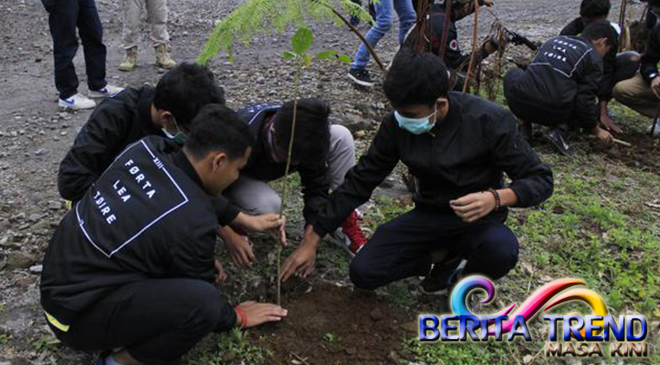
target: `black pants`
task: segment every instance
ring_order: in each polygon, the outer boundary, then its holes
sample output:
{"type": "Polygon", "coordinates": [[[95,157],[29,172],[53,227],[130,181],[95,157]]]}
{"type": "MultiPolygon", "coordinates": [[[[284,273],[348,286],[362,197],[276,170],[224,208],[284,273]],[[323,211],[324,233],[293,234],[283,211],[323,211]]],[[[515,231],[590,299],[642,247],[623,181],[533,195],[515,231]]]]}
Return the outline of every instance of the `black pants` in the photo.
{"type": "Polygon", "coordinates": [[[67,332],[62,332],[51,326],[58,338],[64,343],[76,349],[84,351],[103,351],[121,347],[126,348],[133,357],[144,364],[174,364],[198,342],[211,332],[220,332],[228,330],[235,323],[235,316],[232,308],[215,287],[208,283],[199,280],[183,279],[154,279],[124,286],[116,290],[78,317],[67,332]]]}
{"type": "Polygon", "coordinates": [[[379,227],[374,235],[350,263],[350,278],[357,287],[365,289],[375,289],[386,284],[409,277],[427,275],[431,266],[431,253],[440,250],[448,250],[451,256],[465,258],[467,262],[464,273],[469,274],[480,274],[495,280],[507,274],[517,264],[518,254],[518,241],[514,233],[499,220],[490,216],[471,224],[464,223],[452,212],[441,212],[431,209],[417,207],[411,211],[379,227]]]}
{"type": "Polygon", "coordinates": [[[49,22],[50,30],[53,41],[55,72],[55,83],[61,99],[66,99],[76,94],[79,84],[73,61],[78,49],[78,36],[79,34],[83,47],[89,90],[100,90],[106,86],[106,48],[102,41],[103,32],[96,5],[94,0],[41,0],[49,14],[49,22]]]}

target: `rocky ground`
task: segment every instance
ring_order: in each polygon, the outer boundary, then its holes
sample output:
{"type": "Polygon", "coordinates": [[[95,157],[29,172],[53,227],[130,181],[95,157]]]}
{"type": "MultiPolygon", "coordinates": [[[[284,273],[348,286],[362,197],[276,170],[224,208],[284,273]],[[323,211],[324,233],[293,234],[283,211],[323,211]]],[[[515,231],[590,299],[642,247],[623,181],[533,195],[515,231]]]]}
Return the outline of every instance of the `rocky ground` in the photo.
{"type": "MultiPolygon", "coordinates": [[[[56,175],[59,163],[90,112],[69,113],[58,110],[53,79],[52,44],[48,29],[47,14],[38,0],[0,0],[0,180],[0,364],[79,364],[89,360],[88,356],[74,352],[56,344],[43,321],[38,302],[39,265],[50,235],[66,211],[56,189],[56,175]]],[[[281,52],[289,47],[290,33],[265,35],[251,45],[237,47],[234,64],[229,64],[225,55],[219,55],[211,66],[226,91],[228,102],[233,107],[260,101],[284,101],[292,96],[293,66],[281,60],[281,52]]],[[[360,149],[364,148],[379,119],[388,109],[379,87],[372,91],[354,88],[346,78],[347,67],[337,63],[323,63],[306,70],[302,79],[301,94],[320,96],[332,102],[335,121],[349,126],[356,136],[360,149]]],[[[179,61],[194,61],[214,23],[240,4],[239,0],[170,0],[170,28],[173,57],[179,61]]],[[[539,41],[549,38],[577,14],[579,0],[563,0],[545,2],[518,0],[497,0],[493,10],[508,27],[539,41]]],[[[145,37],[140,46],[139,67],[132,73],[121,73],[115,68],[121,61],[121,1],[97,0],[108,51],[108,82],[125,87],[157,82],[163,71],[153,66],[153,52],[145,37]]],[[[640,148],[600,151],[589,147],[589,141],[579,141],[579,148],[595,154],[597,159],[619,160],[629,168],[658,173],[656,141],[644,140],[640,148]]],[[[316,39],[314,48],[318,50],[330,48],[352,55],[359,41],[345,29],[318,22],[312,24],[316,39]]],[[[324,280],[346,282],[346,272],[338,269],[348,258],[332,251],[315,275],[324,280]]],[[[389,62],[395,51],[395,38],[390,35],[376,48],[382,58],[389,62]]],[[[398,177],[394,175],[383,195],[398,198],[403,190],[398,177]]],[[[459,26],[465,49],[469,49],[471,19],[465,19],[459,26]]],[[[83,57],[81,49],[75,61],[81,81],[80,92],[86,92],[83,57]]],[[[192,363],[221,364],[223,358],[208,358],[208,352],[186,360],[192,363]]],[[[228,283],[228,292],[247,293],[253,287],[236,280],[228,283]]],[[[479,34],[486,34],[494,17],[487,13],[482,16],[479,34]]],[[[388,205],[376,205],[374,221],[392,213],[388,205]]],[[[291,357],[290,353],[277,353],[275,357],[279,361],[302,361],[291,357]]],[[[325,337],[327,348],[333,349],[334,331],[325,337]]],[[[387,345],[380,361],[392,361],[387,345]]],[[[339,364],[350,363],[350,357],[343,352],[339,364]]],[[[353,304],[353,298],[334,303],[339,306],[353,304]]],[[[642,140],[638,133],[626,137],[631,141],[642,140]]],[[[380,73],[374,65],[371,72],[380,80],[380,73]]],[[[321,300],[307,299],[311,305],[320,305],[321,300]]],[[[268,346],[267,334],[261,334],[264,346],[268,346]]],[[[323,356],[315,364],[330,364],[323,356]]],[[[640,6],[634,5],[635,17],[639,16],[640,6]]],[[[507,57],[519,54],[519,50],[507,52],[507,57]]],[[[541,144],[540,150],[545,157],[548,149],[541,144]]],[[[578,166],[567,165],[566,169],[579,170],[578,166]]],[[[392,309],[388,305],[381,310],[387,313],[392,309]]],[[[560,174],[572,174],[570,170],[562,170],[560,174]]],[[[407,205],[405,198],[397,206],[407,205]]],[[[296,335],[284,329],[283,334],[296,335]]],[[[266,292],[255,296],[268,297],[266,292]]],[[[611,13],[619,14],[616,6],[611,13]]],[[[630,127],[634,132],[642,127],[630,127]]],[[[338,336],[351,336],[342,332],[338,336]]]]}

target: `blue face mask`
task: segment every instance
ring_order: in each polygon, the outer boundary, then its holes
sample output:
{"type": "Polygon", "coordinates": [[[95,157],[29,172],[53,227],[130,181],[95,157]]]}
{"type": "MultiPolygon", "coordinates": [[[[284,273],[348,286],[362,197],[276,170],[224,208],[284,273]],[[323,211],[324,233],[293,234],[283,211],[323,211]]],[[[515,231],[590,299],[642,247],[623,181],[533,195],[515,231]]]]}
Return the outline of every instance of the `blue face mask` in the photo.
{"type": "Polygon", "coordinates": [[[430,121],[430,118],[434,116],[437,112],[437,105],[436,110],[430,115],[424,118],[408,118],[403,116],[397,111],[395,111],[395,117],[398,123],[399,127],[415,135],[420,135],[428,132],[436,125],[430,121]]]}

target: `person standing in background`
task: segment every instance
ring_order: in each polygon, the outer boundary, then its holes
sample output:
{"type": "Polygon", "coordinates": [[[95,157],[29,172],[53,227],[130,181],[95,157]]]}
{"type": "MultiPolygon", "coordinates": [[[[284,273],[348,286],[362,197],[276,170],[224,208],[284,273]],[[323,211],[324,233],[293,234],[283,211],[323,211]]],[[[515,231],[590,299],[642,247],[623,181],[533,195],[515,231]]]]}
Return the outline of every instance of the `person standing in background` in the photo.
{"type": "MultiPolygon", "coordinates": [[[[380,0],[375,6],[375,23],[366,34],[365,38],[371,47],[375,47],[380,40],[392,27],[393,21],[393,13],[395,10],[399,18],[399,32],[398,39],[400,44],[403,42],[408,31],[413,25],[416,19],[416,13],[413,7],[411,0],[380,0]]],[[[374,84],[366,68],[370,57],[367,47],[363,44],[361,44],[355,56],[348,74],[348,76],[355,84],[366,87],[372,87],[374,84]]]]}
{"type": "Polygon", "coordinates": [[[137,65],[137,52],[138,48],[137,44],[139,36],[141,9],[146,5],[147,18],[150,28],[150,38],[155,49],[156,59],[156,65],[165,69],[171,69],[177,64],[171,57],[168,51],[169,41],[169,34],[167,30],[167,0],[124,0],[124,13],[123,42],[122,47],[126,50],[125,60],[119,65],[119,70],[124,71],[132,71],[137,65]]]}
{"type": "Polygon", "coordinates": [[[59,107],[76,110],[95,108],[96,104],[91,98],[113,97],[124,89],[110,85],[106,82],[106,49],[102,39],[103,32],[96,5],[94,0],[41,0],[49,16],[49,27],[53,42],[53,48],[55,72],[55,82],[59,95],[59,107]],[[79,82],[73,61],[78,49],[78,36],[80,37],[83,47],[89,93],[89,97],[78,92],[79,82]]]}

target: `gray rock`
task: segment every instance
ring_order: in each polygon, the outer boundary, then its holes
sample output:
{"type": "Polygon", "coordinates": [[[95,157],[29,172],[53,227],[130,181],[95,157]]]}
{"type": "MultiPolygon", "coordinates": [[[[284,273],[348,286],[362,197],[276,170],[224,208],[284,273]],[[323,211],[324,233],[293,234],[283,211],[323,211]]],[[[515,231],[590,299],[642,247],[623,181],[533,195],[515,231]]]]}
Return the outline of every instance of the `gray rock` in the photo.
{"type": "Polygon", "coordinates": [[[8,254],[7,260],[7,267],[10,269],[27,269],[38,261],[37,257],[34,255],[22,252],[15,251],[8,254]]]}
{"type": "Polygon", "coordinates": [[[31,273],[38,274],[42,272],[43,271],[43,267],[40,263],[39,265],[34,265],[29,268],[29,270],[31,273]]]}

